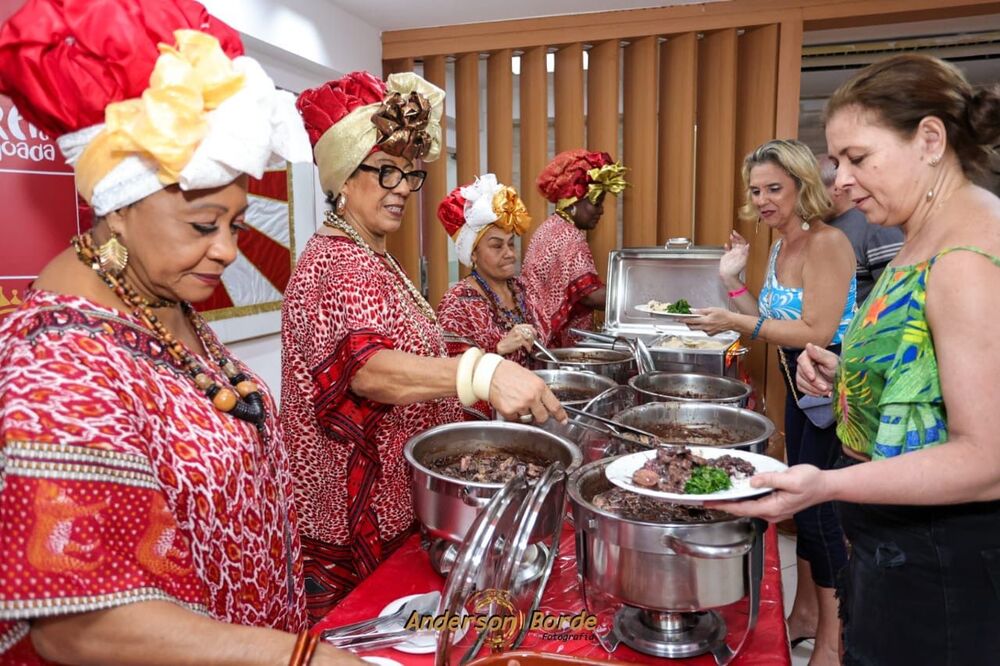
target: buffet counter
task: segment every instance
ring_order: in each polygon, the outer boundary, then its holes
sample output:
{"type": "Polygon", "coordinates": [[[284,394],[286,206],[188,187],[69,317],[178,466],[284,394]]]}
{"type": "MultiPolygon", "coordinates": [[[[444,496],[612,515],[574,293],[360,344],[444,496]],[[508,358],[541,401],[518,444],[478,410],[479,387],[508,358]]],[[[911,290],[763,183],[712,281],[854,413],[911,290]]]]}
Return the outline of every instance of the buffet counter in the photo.
{"type": "MultiPolygon", "coordinates": [[[[442,589],[445,580],[433,570],[427,553],[422,549],[419,535],[413,535],[348,596],[314,629],[318,631],[375,616],[388,604],[402,596],[442,589]]],[[[755,631],[748,637],[742,650],[731,663],[735,666],[789,666],[791,662],[785,627],[777,533],[772,525],[765,534],[765,565],[758,621],[755,631]]],[[[671,664],[690,666],[715,666],[713,656],[706,655],[680,660],[659,658],[637,653],[622,643],[611,656],[598,644],[592,634],[584,631],[555,634],[532,631],[518,651],[553,653],[606,663],[671,664]]],[[[572,525],[566,523],[562,534],[560,552],[539,609],[555,614],[570,615],[584,611],[574,556],[574,533],[572,525]]],[[[406,654],[390,647],[361,653],[385,657],[407,665],[428,666],[434,664],[434,654],[406,654]]],[[[735,604],[724,614],[732,632],[741,632],[745,625],[746,605],[735,604]]],[[[730,645],[738,642],[739,635],[730,635],[730,645]]]]}

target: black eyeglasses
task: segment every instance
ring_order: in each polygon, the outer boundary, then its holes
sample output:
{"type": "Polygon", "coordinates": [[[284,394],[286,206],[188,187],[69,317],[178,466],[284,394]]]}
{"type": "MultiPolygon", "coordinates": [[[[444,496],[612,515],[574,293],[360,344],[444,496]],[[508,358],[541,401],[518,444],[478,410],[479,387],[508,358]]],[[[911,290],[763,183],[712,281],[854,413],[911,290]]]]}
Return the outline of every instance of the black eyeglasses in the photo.
{"type": "Polygon", "coordinates": [[[397,167],[387,164],[378,167],[370,165],[360,164],[357,169],[364,171],[378,173],[380,187],[391,190],[397,187],[405,177],[411,192],[419,191],[422,187],[428,173],[424,170],[416,170],[404,172],[397,167]]]}

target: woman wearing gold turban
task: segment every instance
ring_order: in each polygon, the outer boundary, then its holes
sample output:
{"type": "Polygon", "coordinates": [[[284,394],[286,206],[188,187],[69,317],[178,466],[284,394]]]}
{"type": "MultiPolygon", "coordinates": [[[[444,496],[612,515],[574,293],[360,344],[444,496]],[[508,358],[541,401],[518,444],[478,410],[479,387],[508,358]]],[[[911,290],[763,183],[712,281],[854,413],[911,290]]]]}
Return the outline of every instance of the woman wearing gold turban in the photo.
{"type": "Polygon", "coordinates": [[[459,262],[472,268],[471,275],[456,283],[444,296],[438,308],[439,321],[446,330],[473,341],[483,349],[493,351],[526,367],[533,341],[547,342],[547,329],[534,301],[516,275],[517,261],[514,240],[526,231],[531,221],[523,203],[514,189],[497,182],[495,174],[485,174],[470,185],[454,189],[439,205],[438,216],[449,235],[455,240],[459,262]]]}
{"type": "Polygon", "coordinates": [[[460,358],[449,358],[437,315],[386,249],[386,236],[399,228],[409,195],[421,188],[426,174],[414,162],[435,160],[440,152],[444,92],[414,74],[394,74],[385,82],[363,71],[302,93],[297,103],[311,138],[322,185],[331,205],[321,229],[310,239],[286,290],[282,326],[283,350],[282,423],[288,429],[302,528],[309,613],[319,620],[406,537],[414,521],[409,471],[401,450],[408,439],[427,428],[464,419],[461,407],[484,399],[506,417],[530,414],[542,422],[551,414],[566,418],[557,400],[537,376],[495,354],[471,348],[460,358]]]}

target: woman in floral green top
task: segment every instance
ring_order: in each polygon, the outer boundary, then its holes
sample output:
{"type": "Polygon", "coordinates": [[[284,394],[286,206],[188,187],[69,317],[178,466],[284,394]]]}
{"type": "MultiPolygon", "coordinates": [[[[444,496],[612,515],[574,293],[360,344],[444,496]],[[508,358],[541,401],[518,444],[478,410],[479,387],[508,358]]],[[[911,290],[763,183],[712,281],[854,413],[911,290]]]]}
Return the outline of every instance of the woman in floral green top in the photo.
{"type": "Polygon", "coordinates": [[[1000,359],[1000,199],[974,184],[989,160],[989,147],[1000,142],[1000,86],[974,92],[955,67],[924,55],[902,55],[868,66],[836,92],[827,106],[828,151],[838,162],[837,186],[848,189],[855,204],[873,223],[901,227],[907,241],[850,325],[843,343],[842,359],[811,344],[800,357],[797,382],[803,393],[834,396],[844,454],[842,468],[826,472],[801,464],[783,473],[758,475],[752,483],[778,490],[758,501],[721,505],[729,512],[778,520],[815,503],[837,499],[851,552],[843,598],[845,664],[993,665],[1000,663],[1000,408],[995,399],[1000,359]]]}

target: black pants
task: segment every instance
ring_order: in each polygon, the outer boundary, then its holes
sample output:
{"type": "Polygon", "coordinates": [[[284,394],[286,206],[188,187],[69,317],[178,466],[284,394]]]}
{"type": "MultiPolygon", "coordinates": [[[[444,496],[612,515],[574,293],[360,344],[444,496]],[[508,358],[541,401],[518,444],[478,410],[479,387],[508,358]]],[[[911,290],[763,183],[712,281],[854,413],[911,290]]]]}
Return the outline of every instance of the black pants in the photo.
{"type": "MultiPolygon", "coordinates": [[[[813,581],[821,587],[834,589],[839,572],[847,565],[847,549],[839,518],[833,502],[825,502],[800,511],[794,515],[797,534],[796,555],[810,563],[813,581]]],[[[799,394],[797,387],[794,393],[788,385],[786,377],[785,435],[788,465],[809,464],[824,470],[833,469],[840,456],[841,444],[835,432],[835,425],[822,429],[815,426],[797,405],[794,396],[799,394]]],[[[802,350],[784,349],[784,353],[788,366],[789,375],[794,382],[798,356],[802,350]]],[[[839,354],[839,344],[830,348],[839,354]]]]}
{"type": "Polygon", "coordinates": [[[949,506],[893,506],[838,503],[844,528],[852,548],[843,594],[845,666],[995,666],[1000,664],[1000,501],[949,506]]]}

